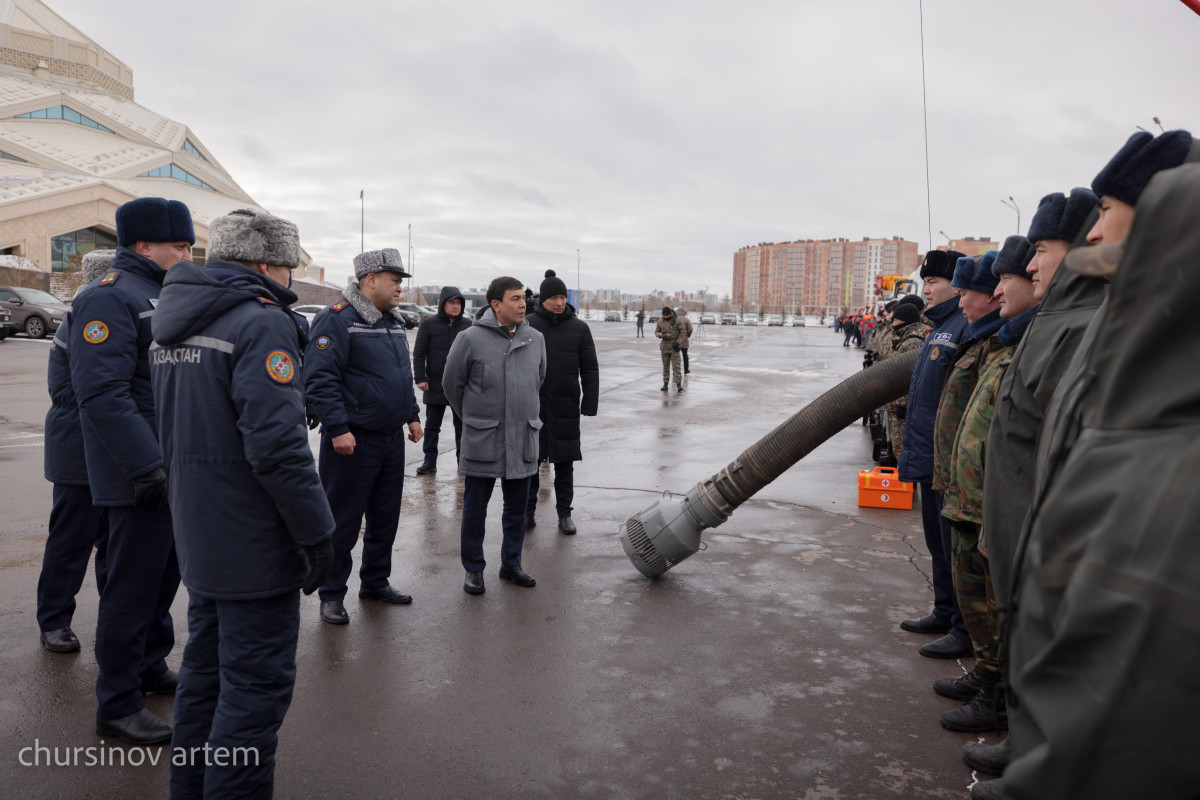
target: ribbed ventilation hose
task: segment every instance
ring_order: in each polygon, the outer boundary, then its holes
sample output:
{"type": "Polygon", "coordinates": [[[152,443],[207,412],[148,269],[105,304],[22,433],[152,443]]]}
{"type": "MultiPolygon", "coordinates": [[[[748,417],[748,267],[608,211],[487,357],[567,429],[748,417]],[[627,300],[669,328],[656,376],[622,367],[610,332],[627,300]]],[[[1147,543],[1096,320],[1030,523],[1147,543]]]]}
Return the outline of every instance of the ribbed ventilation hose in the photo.
{"type": "Polygon", "coordinates": [[[712,477],[704,489],[714,488],[727,503],[726,513],[736,508],[774,480],[818,446],[852,423],[889,402],[907,394],[911,377],[921,350],[912,350],[891,357],[857,373],[834,387],[797,412],[746,450],[723,470],[712,477]]]}

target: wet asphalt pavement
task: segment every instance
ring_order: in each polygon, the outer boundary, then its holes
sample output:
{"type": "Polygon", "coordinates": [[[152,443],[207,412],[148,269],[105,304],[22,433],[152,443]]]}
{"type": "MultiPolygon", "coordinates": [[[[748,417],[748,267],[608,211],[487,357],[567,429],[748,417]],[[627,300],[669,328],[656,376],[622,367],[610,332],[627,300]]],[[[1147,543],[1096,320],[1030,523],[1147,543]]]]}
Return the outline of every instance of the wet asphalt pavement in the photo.
{"type": "MultiPolygon", "coordinates": [[[[642,577],[621,550],[618,525],[668,492],[682,493],[712,475],[794,411],[861,367],[861,354],[827,328],[706,327],[693,336],[686,392],[662,393],[657,339],[634,339],[634,323],[592,323],[601,364],[600,416],[582,420],[585,460],[576,466],[575,537],[557,533],[550,472],[543,469],[536,528],[525,537],[524,566],[539,582],[532,590],[499,581],[499,491],[489,509],[485,595],[463,594],[458,539],[461,494],[447,422],[437,476],[417,478],[420,448],[409,444],[403,510],[393,558],[392,584],[416,598],[410,607],[359,602],[354,574],[346,602],[351,624],[335,628],[320,621],[316,596],[303,599],[295,698],[280,733],[274,789],[278,798],[805,798],[966,798],[974,776],[961,761],[961,745],[977,737],[943,730],[937,717],[956,704],[932,693],[934,679],[961,675],[972,663],[926,659],[916,652],[930,638],[901,631],[899,620],[927,613],[933,602],[919,513],[856,507],[856,471],[871,467],[868,429],[849,426],[739,508],[725,524],[705,533],[703,549],[655,582],[642,577]]],[[[0,796],[18,798],[166,798],[168,750],[156,766],[45,766],[23,766],[36,742],[61,759],[70,748],[96,747],[93,636],[97,602],[92,575],[80,593],[73,627],[84,645],[80,655],[52,655],[39,647],[34,601],[52,489],[41,474],[47,343],[11,338],[0,345],[0,475],[0,796]]],[[[178,667],[186,634],[186,590],[181,587],[175,606],[177,644],[168,661],[178,667]]],[[[149,697],[150,710],[170,719],[171,698],[149,697]]],[[[106,739],[130,760],[148,755],[106,739]]]]}

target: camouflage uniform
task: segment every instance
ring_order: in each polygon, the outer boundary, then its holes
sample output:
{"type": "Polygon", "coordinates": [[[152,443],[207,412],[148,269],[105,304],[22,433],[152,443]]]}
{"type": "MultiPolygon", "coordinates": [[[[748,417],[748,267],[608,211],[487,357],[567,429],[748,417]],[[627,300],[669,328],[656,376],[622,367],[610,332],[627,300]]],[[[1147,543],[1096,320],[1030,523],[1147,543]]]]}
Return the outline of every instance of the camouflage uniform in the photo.
{"type": "MultiPolygon", "coordinates": [[[[923,318],[892,329],[892,337],[887,349],[879,358],[884,359],[895,354],[921,348],[927,335],[934,325],[923,318]]],[[[901,453],[905,421],[905,414],[907,394],[887,404],[886,409],[893,456],[898,459],[901,453]]]]}
{"type": "Polygon", "coordinates": [[[671,373],[673,370],[677,386],[682,384],[682,371],[681,358],[679,350],[679,341],[683,334],[683,328],[679,323],[677,314],[672,314],[669,319],[663,315],[656,324],[655,336],[660,338],[660,352],[662,356],[663,368],[663,385],[670,383],[671,373]]]}
{"type": "Polygon", "coordinates": [[[1014,347],[1000,343],[998,334],[994,334],[974,351],[980,374],[965,408],[949,457],[949,479],[942,515],[951,521],[953,554],[951,564],[955,590],[979,667],[985,671],[999,672],[1000,662],[996,601],[982,535],[984,466],[986,443],[1001,380],[1012,359],[1014,347]]]}

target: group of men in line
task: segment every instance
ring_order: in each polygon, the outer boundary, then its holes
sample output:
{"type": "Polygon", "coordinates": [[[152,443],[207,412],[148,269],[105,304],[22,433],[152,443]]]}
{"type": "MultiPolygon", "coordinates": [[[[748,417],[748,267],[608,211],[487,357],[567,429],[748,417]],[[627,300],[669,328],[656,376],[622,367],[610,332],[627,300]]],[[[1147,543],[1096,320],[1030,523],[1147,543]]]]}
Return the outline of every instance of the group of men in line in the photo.
{"type": "Polygon", "coordinates": [[[1192,689],[1192,656],[1200,647],[1200,559],[1196,558],[1195,478],[1200,448],[1200,385],[1189,340],[1165,334],[1185,311],[1200,277],[1196,253],[1200,191],[1200,146],[1186,131],[1133,135],[1086,188],[1044,196],[1025,236],[1009,236],[1000,250],[969,258],[952,251],[929,251],[921,268],[926,308],[910,297],[887,304],[868,346],[881,358],[920,347],[907,396],[890,405],[900,479],[918,484],[926,543],[932,558],[933,611],[899,624],[906,631],[939,636],[919,649],[921,656],[946,659],[974,656],[971,672],[934,681],[934,692],[965,704],[940,715],[944,728],[967,733],[1010,731],[1001,743],[969,742],[963,760],[975,770],[1002,777],[972,785],[972,798],[1195,797],[1200,780],[1192,712],[1200,709],[1200,693],[1192,689]]]}
{"type": "Polygon", "coordinates": [[[460,529],[466,593],[483,593],[483,546],[487,501],[498,478],[505,494],[500,576],[526,588],[536,583],[521,565],[524,531],[534,526],[539,462],[554,463],[559,531],[572,535],[573,462],[581,459],[579,417],[598,410],[599,369],[590,330],[566,303],[566,285],[548,271],[536,312],[527,321],[523,284],[513,277],[496,278],[487,289],[488,309],[474,322],[463,317],[463,296],[454,286],[443,289],[437,315],[423,321],[412,356],[398,306],[405,271],[395,248],[361,253],[343,297],[318,314],[311,325],[289,308],[298,299],[289,286],[302,255],[296,225],[257,209],[239,209],[211,222],[205,266],[189,261],[195,238],[190,211],[181,202],[142,197],[116,209],[117,250],[92,252],[83,260],[86,280],[55,339],[47,370],[52,404],[46,420],[46,477],[53,483],[53,503],[37,598],[42,645],[54,653],[80,651],[70,624],[92,549],[100,598],[96,636],[97,734],[141,745],[173,744],[171,780],[171,797],[270,796],[278,731],[292,699],[301,592],[319,592],[321,618],[334,625],[350,621],[343,603],[359,531],[363,531],[359,599],[401,605],[413,602],[388,582],[403,490],[404,438],[425,444],[421,475],[436,472],[438,430],[450,406],[464,497],[460,529]],[[181,580],[188,587],[188,639],[178,674],[165,665],[175,640],[170,608],[181,580]],[[219,747],[258,754],[254,765],[207,763],[202,754],[219,747]],[[145,708],[145,695],[174,695],[174,726],[145,708]],[[322,427],[319,456],[314,463],[307,428],[322,427]],[[414,389],[424,392],[427,425],[423,430],[414,389]]]}

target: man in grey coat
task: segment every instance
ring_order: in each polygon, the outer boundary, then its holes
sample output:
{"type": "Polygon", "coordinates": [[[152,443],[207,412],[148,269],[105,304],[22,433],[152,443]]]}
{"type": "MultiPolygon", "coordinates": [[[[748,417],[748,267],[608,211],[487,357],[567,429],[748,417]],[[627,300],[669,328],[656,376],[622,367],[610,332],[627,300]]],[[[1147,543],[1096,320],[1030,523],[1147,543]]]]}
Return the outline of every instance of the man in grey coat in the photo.
{"type": "Polygon", "coordinates": [[[543,336],[525,321],[526,304],[521,281],[507,276],[493,279],[485,296],[490,306],[476,323],[456,337],[450,349],[442,381],[448,404],[464,422],[458,473],[464,476],[463,507],[461,526],[461,558],[466,574],[463,590],[472,595],[485,592],[483,570],[486,564],[483,553],[487,505],[499,477],[503,495],[501,567],[498,575],[520,586],[533,587],[537,581],[522,569],[521,554],[523,545],[525,512],[531,477],[536,473],[539,450],[540,410],[539,390],[546,374],[547,360],[543,336]]]}

